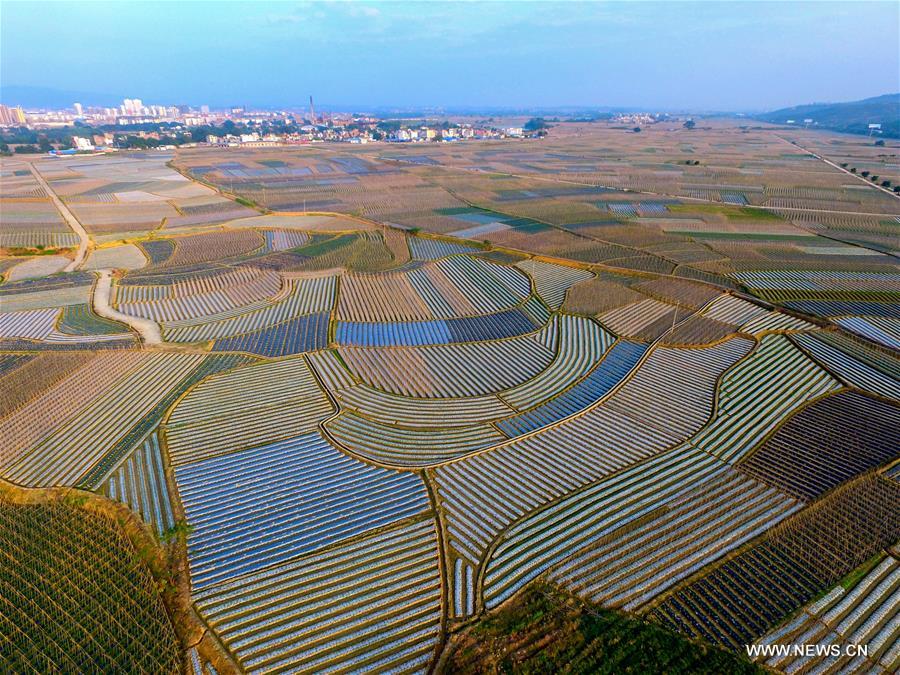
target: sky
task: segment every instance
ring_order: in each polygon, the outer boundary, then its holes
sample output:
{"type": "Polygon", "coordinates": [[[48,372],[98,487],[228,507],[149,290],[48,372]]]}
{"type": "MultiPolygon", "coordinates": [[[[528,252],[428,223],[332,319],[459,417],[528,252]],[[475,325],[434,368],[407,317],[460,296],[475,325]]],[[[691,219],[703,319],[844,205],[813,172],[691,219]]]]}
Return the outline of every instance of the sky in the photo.
{"type": "Polygon", "coordinates": [[[49,2],[0,0],[0,87],[36,87],[96,95],[104,100],[138,97],[146,103],[236,105],[285,108],[306,106],[311,93],[320,107],[389,108],[489,108],[618,107],[666,110],[758,111],[811,102],[851,100],[900,91],[900,3],[894,2],[561,2],[49,2]]]}

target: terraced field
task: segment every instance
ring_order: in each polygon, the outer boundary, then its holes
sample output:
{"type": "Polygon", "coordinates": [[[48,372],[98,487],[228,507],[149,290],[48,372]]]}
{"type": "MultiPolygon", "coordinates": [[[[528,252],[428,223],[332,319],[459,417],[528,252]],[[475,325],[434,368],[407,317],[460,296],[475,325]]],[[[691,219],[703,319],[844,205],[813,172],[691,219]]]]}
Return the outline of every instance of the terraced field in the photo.
{"type": "MultiPolygon", "coordinates": [[[[49,186],[90,233],[88,255],[70,272],[69,231],[22,162],[2,162],[0,258],[0,503],[7,489],[43,496],[61,488],[125,519],[147,542],[132,552],[92,510],[90,542],[77,505],[53,505],[48,528],[60,537],[39,545],[32,533],[43,521],[33,504],[13,506],[27,515],[1,518],[18,559],[45,548],[61,559],[95,563],[55,606],[47,592],[49,574],[4,571],[12,590],[0,599],[0,662],[9,669],[168,672],[449,672],[449,663],[474,664],[453,645],[487,634],[477,627],[537,592],[559,610],[548,623],[580,606],[599,608],[582,627],[627,625],[649,636],[680,632],[708,657],[755,642],[814,641],[873,645],[863,660],[774,659],[766,664],[786,672],[896,670],[900,437],[899,272],[886,247],[885,227],[858,213],[892,213],[892,202],[842,185],[826,164],[789,153],[764,130],[718,126],[670,137],[656,125],[636,137],[655,151],[634,155],[616,130],[562,122],[540,143],[426,144],[380,148],[182,149],[173,160],[164,153],[34,160],[49,186]],[[114,664],[108,655],[128,639],[134,661],[114,664]],[[267,204],[260,212],[231,200],[234,194],[267,204]],[[57,605],[81,620],[77,628],[60,619],[57,605]],[[153,584],[134,556],[153,562],[153,584]],[[61,247],[43,256],[36,245],[61,247]]],[[[584,643],[614,649],[624,664],[636,642],[589,634],[584,643]]]]}

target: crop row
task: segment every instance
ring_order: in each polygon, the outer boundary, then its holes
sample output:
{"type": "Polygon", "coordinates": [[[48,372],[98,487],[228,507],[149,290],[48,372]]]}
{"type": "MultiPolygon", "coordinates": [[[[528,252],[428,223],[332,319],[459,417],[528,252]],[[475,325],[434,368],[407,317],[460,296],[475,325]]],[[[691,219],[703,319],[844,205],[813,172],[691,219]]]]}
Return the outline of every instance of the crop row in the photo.
{"type": "Polygon", "coordinates": [[[896,511],[900,498],[900,485],[870,474],[829,494],[819,502],[785,520],[756,545],[723,563],[669,596],[649,613],[650,617],[689,636],[738,649],[765,634],[783,618],[900,538],[900,522],[896,511]]]}
{"type": "Polygon", "coordinates": [[[267,251],[284,251],[300,247],[309,242],[309,235],[305,232],[293,230],[267,230],[263,232],[266,242],[265,247],[267,251]]]}
{"type": "Polygon", "coordinates": [[[581,596],[598,603],[633,611],[676,583],[767,529],[800,507],[799,503],[760,483],[745,478],[734,471],[727,471],[696,487],[690,492],[668,503],[638,525],[621,534],[614,532],[603,542],[576,553],[553,568],[550,577],[581,596]]]}
{"type": "MultiPolygon", "coordinates": [[[[256,270],[248,267],[247,278],[236,283],[222,286],[218,289],[196,294],[184,294],[178,285],[146,287],[164,295],[175,296],[152,300],[129,302],[118,301],[118,310],[125,314],[148,318],[155,321],[169,322],[196,318],[200,316],[228,312],[240,307],[268,299],[277,294],[281,287],[281,278],[276,272],[256,270]]],[[[142,287],[126,286],[119,286],[118,297],[126,288],[125,295],[134,294],[133,289],[142,287]]]]}
{"type": "Polygon", "coordinates": [[[441,630],[441,584],[439,575],[437,538],[433,521],[427,519],[341,542],[325,551],[315,552],[253,574],[246,575],[199,590],[193,595],[198,609],[248,672],[329,672],[334,670],[368,672],[424,672],[433,658],[441,630]]]}
{"type": "Polygon", "coordinates": [[[819,644],[836,645],[866,645],[866,655],[798,655],[794,654],[774,655],[764,660],[767,666],[783,671],[794,672],[801,668],[809,671],[816,668],[836,667],[845,672],[895,672],[900,660],[900,629],[896,615],[900,602],[900,561],[889,554],[881,563],[860,580],[852,590],[837,586],[823,598],[807,606],[789,623],[757,641],[761,645],[819,644]]]}
{"type": "MultiPolygon", "coordinates": [[[[618,341],[606,352],[598,365],[585,376],[568,389],[531,409],[497,423],[497,427],[510,438],[533,431],[581,411],[585,409],[604,396],[624,378],[638,362],[646,351],[646,347],[640,344],[624,341],[618,341]]],[[[540,380],[543,373],[532,381],[540,380]]],[[[548,396],[552,396],[552,392],[545,392],[548,396]]],[[[506,399],[505,391],[502,396],[506,399]]]]}
{"type": "Polygon", "coordinates": [[[476,249],[470,246],[437,239],[427,239],[413,236],[408,238],[409,247],[414,259],[426,261],[435,260],[457,254],[467,254],[476,252],[476,249]]]}
{"type": "Polygon", "coordinates": [[[308,433],[293,438],[176,467],[175,475],[187,519],[192,528],[187,543],[193,589],[199,589],[261,569],[422,512],[428,508],[428,499],[421,479],[412,473],[391,471],[365,464],[337,451],[317,433],[308,433]]]}
{"type": "Polygon", "coordinates": [[[722,295],[707,306],[700,314],[705,317],[737,326],[745,325],[763,317],[768,313],[765,309],[743,299],[730,295],[722,295]]]}
{"type": "Polygon", "coordinates": [[[698,451],[686,452],[670,451],[629,468],[527,515],[503,533],[486,562],[483,591],[484,603],[489,608],[497,606],[531,581],[560,563],[575,551],[587,550],[613,533],[681,497],[690,493],[728,469],[719,461],[698,451]]]}
{"type": "Polygon", "coordinates": [[[223,338],[257,331],[302,315],[317,312],[329,312],[334,302],[335,276],[287,280],[287,297],[273,302],[268,299],[259,301],[259,307],[253,310],[248,305],[235,311],[234,316],[218,318],[212,321],[191,319],[182,322],[165,324],[163,328],[165,340],[175,342],[191,342],[223,338]]]}
{"type": "Polygon", "coordinates": [[[516,408],[522,410],[534,407],[567,388],[580,379],[593,369],[613,343],[614,338],[594,321],[569,315],[559,315],[554,320],[557,356],[550,366],[533,379],[506,391],[502,395],[505,401],[516,408]]]}
{"type": "Polygon", "coordinates": [[[0,313],[0,338],[24,338],[42,340],[55,331],[57,317],[60,312],[59,308],[55,308],[41,309],[17,312],[6,312],[0,313]]]}
{"type": "Polygon", "coordinates": [[[351,274],[343,277],[336,315],[340,320],[352,322],[393,321],[423,321],[498,312],[517,305],[530,294],[530,285],[526,276],[510,268],[465,256],[453,256],[409,271],[371,274],[351,274]]]}
{"type": "Polygon", "coordinates": [[[178,403],[169,416],[166,427],[166,440],[172,463],[178,465],[296,436],[314,430],[319,421],[331,412],[332,406],[318,385],[302,356],[274,362],[250,365],[211,377],[202,382],[178,403]]]}
{"type": "Polygon", "coordinates": [[[242,229],[192,235],[175,238],[175,251],[163,264],[168,267],[196,264],[200,262],[220,260],[248,254],[262,248],[265,243],[265,238],[257,231],[250,229],[242,229]]]}
{"type": "Polygon", "coordinates": [[[350,369],[359,379],[376,388],[401,395],[429,397],[479,396],[516,386],[534,377],[552,363],[554,354],[530,334],[513,339],[463,344],[384,349],[344,347],[338,351],[350,369]]]}
{"type": "Polygon", "coordinates": [[[125,503],[149,525],[155,528],[160,535],[174,525],[174,520],[161,453],[156,433],[152,433],[144,441],[110,477],[101,487],[101,492],[111,499],[125,503]]]}
{"type": "Polygon", "coordinates": [[[442,345],[464,342],[495,340],[522,335],[535,330],[535,323],[520,309],[511,309],[494,314],[441,320],[409,322],[340,322],[336,324],[335,338],[340,344],[367,347],[442,345]]]}
{"type": "Polygon", "coordinates": [[[881,344],[900,351],[900,318],[880,317],[843,317],[835,320],[836,323],[849,330],[881,344]]]}
{"type": "Polygon", "coordinates": [[[249,333],[216,340],[212,351],[242,351],[269,357],[280,357],[325,348],[328,343],[327,339],[329,315],[326,311],[297,317],[281,323],[249,333]]]}
{"type": "Polygon", "coordinates": [[[593,273],[585,270],[529,259],[518,263],[517,267],[529,274],[534,280],[538,295],[553,309],[558,309],[563,303],[569,288],[580,282],[585,281],[594,277],[593,273]]]}
{"type": "Polygon", "coordinates": [[[895,458],[900,447],[900,412],[895,405],[854,392],[845,391],[814,403],[793,416],[756,450],[737,465],[741,471],[799,499],[809,501],[859,474],[886,463],[895,458]]]}
{"type": "Polygon", "coordinates": [[[793,336],[795,343],[838,376],[849,384],[890,398],[900,400],[900,378],[895,371],[865,361],[863,356],[845,342],[834,344],[829,343],[831,336],[826,333],[793,336]]]}
{"type": "Polygon", "coordinates": [[[751,356],[725,375],[718,393],[718,405],[715,418],[708,426],[690,440],[690,444],[730,463],[736,463],[751,450],[782,420],[807,401],[840,388],[840,384],[808,358],[783,335],[767,335],[751,356]]]}
{"type": "MultiPolygon", "coordinates": [[[[55,358],[47,368],[53,371],[53,377],[35,380],[49,388],[34,391],[37,395],[32,398],[19,397],[15,402],[18,407],[15,414],[0,421],[0,466],[7,467],[16,462],[26,450],[36,444],[54,429],[61,426],[74,417],[90,401],[100,396],[118,380],[145,363],[147,355],[130,351],[121,353],[104,352],[89,360],[81,359],[74,360],[55,358]],[[71,365],[72,369],[69,373],[58,371],[71,365]]],[[[12,381],[11,385],[20,386],[20,382],[12,381]]]]}
{"type": "Polygon", "coordinates": [[[685,350],[657,349],[629,380],[607,401],[553,427],[493,449],[437,468],[434,473],[440,497],[444,504],[451,541],[457,550],[477,562],[491,541],[512,523],[541,505],[683,440],[696,431],[709,414],[718,375],[749,350],[749,341],[737,339],[709,349],[685,350]]]}
{"type": "Polygon", "coordinates": [[[326,426],[330,434],[343,445],[361,456],[383,463],[406,467],[431,465],[493,445],[506,439],[490,424],[481,423],[446,429],[403,428],[390,423],[379,423],[349,412],[344,412],[338,417],[328,422],[326,426]]]}
{"type": "Polygon", "coordinates": [[[677,310],[675,306],[650,298],[641,301],[611,310],[602,314],[598,318],[603,324],[618,335],[633,336],[643,336],[643,331],[657,322],[665,320],[669,324],[674,323],[670,317],[677,310]]]}
{"type": "MultiPolygon", "coordinates": [[[[9,481],[32,486],[72,485],[95,464],[172,388],[204,359],[203,355],[192,354],[151,354],[142,359],[140,365],[89,402],[76,416],[60,427],[44,429],[45,436],[36,444],[23,448],[17,461],[8,463],[2,471],[9,481]]],[[[20,416],[15,416],[11,422],[21,423],[20,416]]]]}

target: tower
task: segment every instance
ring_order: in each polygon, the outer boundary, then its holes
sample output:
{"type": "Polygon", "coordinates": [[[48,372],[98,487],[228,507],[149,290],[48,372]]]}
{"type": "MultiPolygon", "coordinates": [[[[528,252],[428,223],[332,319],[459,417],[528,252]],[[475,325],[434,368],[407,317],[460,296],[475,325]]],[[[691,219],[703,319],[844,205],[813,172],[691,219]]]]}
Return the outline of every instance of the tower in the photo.
{"type": "Polygon", "coordinates": [[[312,94],[309,98],[310,116],[310,120],[311,124],[316,125],[316,120],[312,94]]]}

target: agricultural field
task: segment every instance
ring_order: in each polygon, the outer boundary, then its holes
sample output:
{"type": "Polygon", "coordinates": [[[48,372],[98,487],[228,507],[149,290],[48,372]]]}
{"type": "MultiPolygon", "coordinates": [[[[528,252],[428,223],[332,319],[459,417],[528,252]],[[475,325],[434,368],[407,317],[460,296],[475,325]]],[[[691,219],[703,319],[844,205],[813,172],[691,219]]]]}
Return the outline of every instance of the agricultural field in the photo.
{"type": "Polygon", "coordinates": [[[881,162],[857,139],[712,121],[693,131],[660,123],[637,135],[602,123],[561,123],[543,140],[441,144],[216,149],[6,160],[0,166],[0,520],[10,594],[0,594],[0,661],[11,670],[66,670],[72,662],[144,672],[469,672],[546,669],[548,659],[571,659],[579,673],[664,651],[667,672],[759,672],[742,647],[813,635],[833,643],[870,642],[869,660],[764,662],[782,671],[895,672],[898,662],[897,544],[900,540],[900,275],[896,240],[900,201],[842,173],[797,146],[841,162],[881,162]],[[75,571],[55,601],[47,582],[67,560],[75,571]],[[43,547],[54,555],[25,574],[43,547]]]}

